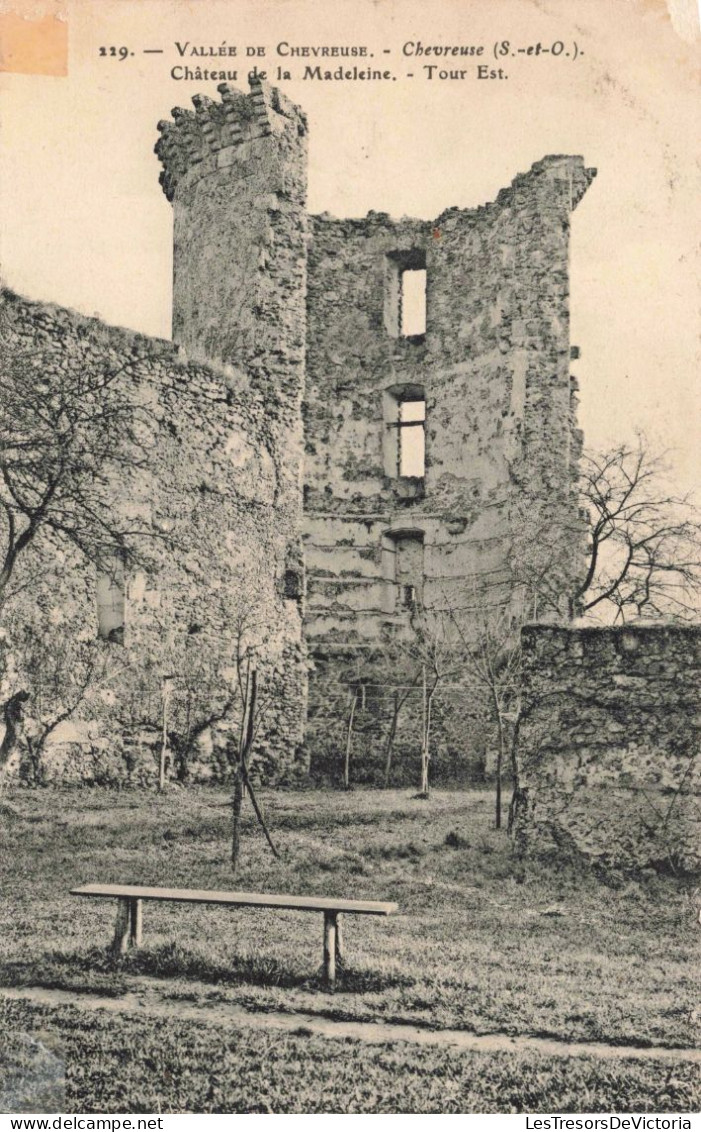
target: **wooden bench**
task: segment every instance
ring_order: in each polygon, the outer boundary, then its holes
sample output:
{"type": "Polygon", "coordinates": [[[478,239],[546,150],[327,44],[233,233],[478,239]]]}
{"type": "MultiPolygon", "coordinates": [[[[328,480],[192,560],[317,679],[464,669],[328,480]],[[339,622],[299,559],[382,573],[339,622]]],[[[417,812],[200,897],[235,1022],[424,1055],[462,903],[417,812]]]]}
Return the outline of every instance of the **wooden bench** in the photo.
{"type": "Polygon", "coordinates": [[[323,945],[324,961],[324,977],[329,986],[335,983],[337,960],[342,961],[343,955],[340,914],[352,914],[388,916],[398,911],[395,903],[256,893],[160,888],[128,885],[92,884],[70,890],[72,895],[88,897],[115,897],[118,902],[116,927],[112,950],[118,954],[125,954],[130,947],[138,947],[142,942],[143,900],[151,900],[198,904],[212,904],[324,913],[323,945]]]}

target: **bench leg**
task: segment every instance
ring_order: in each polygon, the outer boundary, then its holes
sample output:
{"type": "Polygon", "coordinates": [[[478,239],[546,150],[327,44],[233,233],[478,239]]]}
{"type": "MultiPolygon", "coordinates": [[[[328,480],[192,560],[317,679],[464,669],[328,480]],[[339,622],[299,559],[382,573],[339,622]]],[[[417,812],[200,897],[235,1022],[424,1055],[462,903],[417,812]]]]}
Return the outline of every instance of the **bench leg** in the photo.
{"type": "Polygon", "coordinates": [[[128,951],[130,936],[130,925],[131,919],[130,908],[131,902],[129,899],[119,898],[117,904],[117,913],[114,938],[111,947],[112,952],[117,955],[124,955],[128,951]]]}
{"type": "Polygon", "coordinates": [[[343,966],[344,956],[343,935],[342,930],[341,915],[337,913],[336,924],[336,932],[335,949],[337,965],[341,968],[343,966]]]}
{"type": "Polygon", "coordinates": [[[130,908],[129,923],[130,921],[129,944],[132,948],[141,946],[142,940],[142,925],[143,919],[142,900],[137,898],[130,900],[130,908]]]}
{"type": "Polygon", "coordinates": [[[335,985],[336,969],[337,922],[337,913],[333,912],[324,912],[324,980],[330,986],[335,985]]]}
{"type": "Polygon", "coordinates": [[[130,947],[137,947],[141,945],[142,937],[142,899],[119,898],[118,903],[114,937],[111,947],[112,952],[117,955],[125,955],[130,947]]]}

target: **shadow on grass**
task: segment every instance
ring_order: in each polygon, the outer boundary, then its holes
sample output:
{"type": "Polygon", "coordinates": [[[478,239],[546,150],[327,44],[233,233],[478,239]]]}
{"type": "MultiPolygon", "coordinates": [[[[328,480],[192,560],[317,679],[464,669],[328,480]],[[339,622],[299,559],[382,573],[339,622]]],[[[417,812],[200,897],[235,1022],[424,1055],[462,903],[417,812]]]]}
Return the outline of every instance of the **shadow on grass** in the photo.
{"type": "Polygon", "coordinates": [[[341,811],[333,815],[332,820],[328,815],[319,811],[311,810],[307,813],[303,812],[281,812],[275,815],[275,827],[278,831],[313,830],[333,829],[362,826],[375,826],[380,827],[390,819],[406,816],[404,811],[348,812],[341,811]]]}
{"type": "MultiPolygon", "coordinates": [[[[6,963],[0,971],[0,986],[37,986],[74,992],[118,997],[130,991],[129,976],[147,976],[160,979],[182,979],[223,986],[254,985],[287,989],[327,990],[321,971],[309,973],[277,959],[258,956],[233,956],[225,963],[208,958],[175,943],[169,943],[150,948],[141,948],[121,957],[98,948],[72,953],[54,952],[38,960],[6,963]]],[[[381,992],[392,988],[413,986],[412,977],[395,972],[382,972],[370,969],[356,970],[341,966],[337,974],[336,991],[356,993],[381,992]]]]}
{"type": "MultiPolygon", "coordinates": [[[[115,970],[107,970],[103,965],[94,964],[94,969],[84,963],[84,956],[54,953],[40,959],[22,960],[4,964],[0,970],[0,987],[37,987],[63,990],[78,994],[95,994],[107,997],[120,997],[129,991],[129,983],[115,970]]],[[[95,949],[93,954],[104,958],[104,954],[95,949]]]]}
{"type": "Polygon", "coordinates": [[[427,851],[425,847],[419,846],[412,842],[389,844],[367,847],[364,852],[366,858],[390,861],[401,860],[416,860],[424,856],[427,851]]]}

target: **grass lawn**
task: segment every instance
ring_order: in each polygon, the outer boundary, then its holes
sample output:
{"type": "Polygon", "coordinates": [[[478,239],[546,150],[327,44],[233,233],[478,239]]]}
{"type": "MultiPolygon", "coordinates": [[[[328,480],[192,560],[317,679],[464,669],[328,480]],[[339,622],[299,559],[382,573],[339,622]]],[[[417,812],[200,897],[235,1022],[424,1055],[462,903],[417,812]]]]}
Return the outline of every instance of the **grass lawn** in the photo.
{"type": "MultiPolygon", "coordinates": [[[[492,830],[492,798],[481,792],[436,792],[428,802],[412,798],[408,791],[270,792],[263,797],[271,828],[284,855],[276,862],[250,817],[244,831],[243,864],[234,883],[228,863],[228,816],[222,791],[173,789],[162,796],[93,790],[17,792],[11,800],[19,816],[3,819],[1,851],[3,892],[0,979],[5,983],[63,987],[75,991],[75,1008],[51,1011],[40,1025],[64,1034],[70,1054],[67,1086],[73,1108],[101,1110],[154,1111],[157,1097],[164,1111],[510,1111],[526,1109],[688,1111],[692,1069],[631,1062],[469,1053],[256,1033],[213,1037],[211,1028],[182,1020],[164,1029],[162,1021],[97,1015],[79,1008],[80,991],[121,994],[140,973],[164,977],[163,995],[271,1010],[296,1010],[356,1020],[406,1021],[425,1026],[637,1045],[692,1046],[696,963],[694,893],[683,881],[651,875],[600,879],[555,862],[520,865],[512,859],[506,835],[492,830]],[[333,994],[320,985],[321,915],[145,904],[143,949],[118,962],[103,953],[113,930],[114,902],[70,898],[68,888],[96,880],[208,888],[235,888],[396,900],[402,914],[386,920],[347,917],[344,925],[348,967],[333,994]],[[139,1056],[116,1084],[111,1063],[125,1048],[124,1029],[139,1030],[139,1056]],[[298,1090],[290,1089],[283,1067],[304,1063],[298,1090]],[[204,1068],[201,1076],[177,1051],[187,1048],[204,1068]],[[239,1052],[247,1069],[236,1076],[239,1052]]],[[[34,1030],[37,1009],[14,1002],[5,1008],[13,1028],[34,1030]]]]}
{"type": "MultiPolygon", "coordinates": [[[[13,1002],[0,1012],[3,1023],[18,1033],[51,1027],[59,1035],[66,1064],[65,1104],[58,1109],[73,1112],[388,1113],[569,1112],[693,1112],[695,1075],[693,1066],[615,1059],[603,1062],[587,1057],[556,1057],[514,1053],[466,1053],[401,1044],[376,1045],[303,1035],[220,1030],[187,1022],[104,1016],[67,1007],[49,1012],[13,1002]]],[[[23,1111],[38,1111],[31,1102],[23,1111]]]]}

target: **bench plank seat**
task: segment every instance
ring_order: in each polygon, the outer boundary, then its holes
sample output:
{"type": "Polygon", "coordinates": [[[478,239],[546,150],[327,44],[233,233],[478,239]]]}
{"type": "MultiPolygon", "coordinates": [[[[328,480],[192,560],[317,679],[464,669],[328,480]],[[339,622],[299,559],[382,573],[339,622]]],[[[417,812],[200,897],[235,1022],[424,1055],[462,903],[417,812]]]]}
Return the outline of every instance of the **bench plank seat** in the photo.
{"type": "Polygon", "coordinates": [[[338,913],[367,914],[388,916],[398,911],[396,903],[384,902],[345,900],[331,897],[302,896],[226,891],[178,889],[124,885],[109,885],[93,884],[70,890],[72,895],[157,900],[176,902],[266,907],[317,912],[334,911],[338,913]]]}
{"type": "Polygon", "coordinates": [[[93,884],[71,889],[71,895],[87,897],[111,897],[117,899],[118,905],[116,929],[112,949],[119,954],[125,954],[129,947],[139,947],[142,939],[142,909],[144,900],[152,900],[182,903],[227,905],[232,907],[273,908],[283,910],[321,912],[324,917],[324,975],[328,984],[333,986],[336,974],[336,960],[342,960],[342,950],[340,917],[341,913],[388,916],[398,911],[398,906],[391,902],[348,900],[325,897],[209,890],[177,889],[131,885],[105,884],[93,884]]]}

